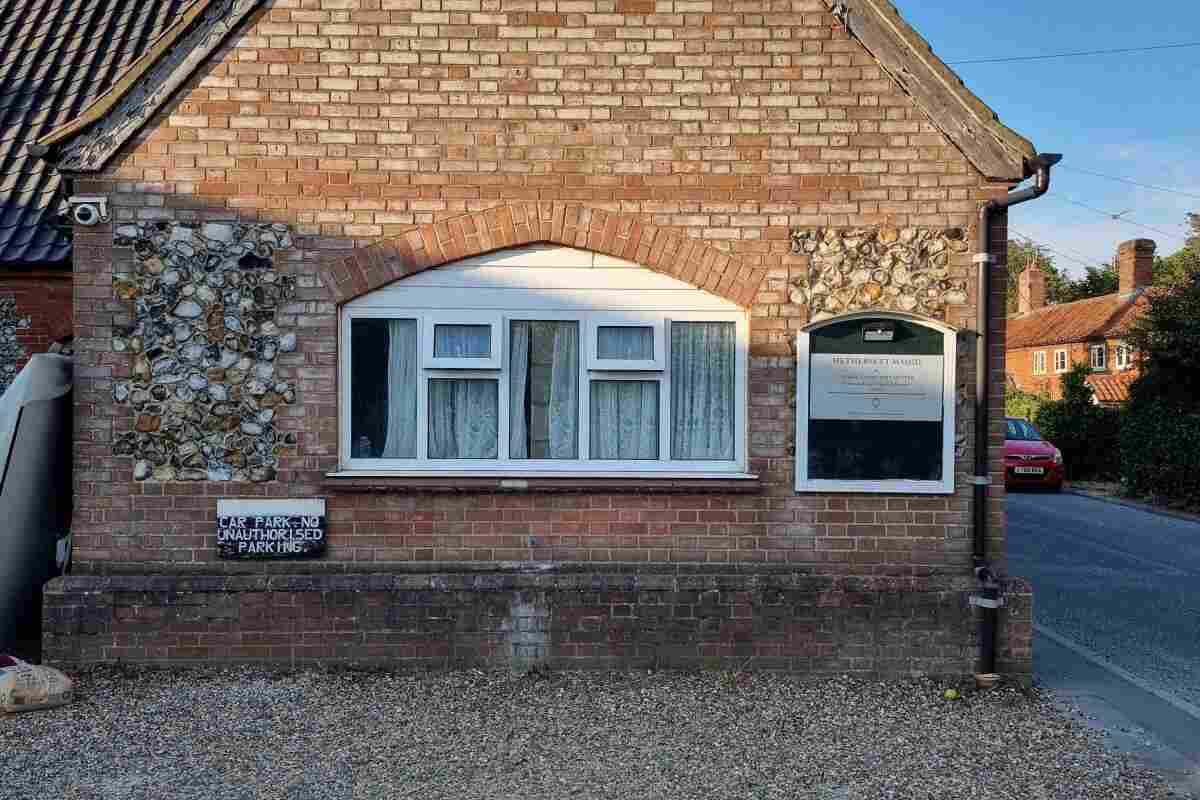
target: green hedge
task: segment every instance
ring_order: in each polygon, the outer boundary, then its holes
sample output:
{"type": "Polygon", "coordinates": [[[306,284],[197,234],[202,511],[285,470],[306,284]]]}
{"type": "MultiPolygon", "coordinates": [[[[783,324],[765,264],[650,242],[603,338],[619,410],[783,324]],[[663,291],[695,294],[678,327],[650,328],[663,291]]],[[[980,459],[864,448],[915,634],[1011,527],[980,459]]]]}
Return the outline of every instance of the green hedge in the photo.
{"type": "Polygon", "coordinates": [[[1173,404],[1152,401],[1132,404],[1126,412],[1121,437],[1121,478],[1126,492],[1135,496],[1179,500],[1193,504],[1200,503],[1200,413],[1183,413],[1173,404]]]}
{"type": "Polygon", "coordinates": [[[1120,474],[1120,435],[1123,417],[1119,411],[1095,405],[1093,401],[1093,389],[1085,382],[1090,370],[1086,364],[1080,364],[1062,376],[1063,400],[1045,402],[1035,413],[1034,422],[1044,438],[1059,448],[1063,454],[1065,474],[1068,479],[1115,478],[1120,474]]]}
{"type": "Polygon", "coordinates": [[[1006,393],[1006,416],[1033,420],[1041,406],[1050,401],[1045,395],[1031,393],[1016,389],[1009,388],[1006,393]]]}

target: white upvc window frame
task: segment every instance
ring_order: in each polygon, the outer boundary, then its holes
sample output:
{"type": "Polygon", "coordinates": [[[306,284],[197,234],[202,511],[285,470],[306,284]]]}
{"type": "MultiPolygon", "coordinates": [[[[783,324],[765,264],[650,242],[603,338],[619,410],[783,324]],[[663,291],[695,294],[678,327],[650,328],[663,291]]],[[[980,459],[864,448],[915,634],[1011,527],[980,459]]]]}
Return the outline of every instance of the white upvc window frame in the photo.
{"type": "Polygon", "coordinates": [[[800,330],[797,335],[795,490],[800,493],[907,494],[949,495],[955,492],[955,398],[957,351],[957,337],[955,329],[928,318],[903,312],[881,311],[852,313],[821,320],[800,330]],[[867,480],[811,479],[808,475],[811,336],[813,332],[833,323],[881,318],[902,320],[937,330],[943,335],[942,448],[942,478],[935,481],[909,480],[867,480]]]}
{"type": "Polygon", "coordinates": [[[533,308],[496,311],[447,310],[437,311],[397,307],[341,307],[339,323],[339,475],[371,477],[468,477],[485,475],[499,477],[613,477],[714,478],[747,477],[749,425],[749,317],[747,312],[657,310],[624,314],[610,310],[560,312],[533,308]],[[510,322],[521,320],[550,321],[578,321],[581,338],[601,320],[658,318],[664,349],[662,370],[629,370],[593,369],[586,355],[586,342],[581,341],[578,425],[578,460],[518,459],[509,458],[509,354],[510,322]],[[351,326],[354,319],[417,319],[419,361],[417,395],[417,457],[412,459],[353,458],[351,437],[351,326]],[[671,460],[671,390],[668,347],[671,322],[731,322],[735,324],[735,457],[728,461],[671,460]],[[493,379],[498,381],[498,459],[429,459],[429,380],[435,378],[493,379]],[[635,380],[659,382],[659,458],[655,460],[590,460],[590,397],[592,380],[635,380]],[[493,325],[493,355],[486,361],[497,366],[483,366],[484,359],[432,359],[433,324],[481,324],[481,319],[493,325]],[[466,368],[445,365],[449,361],[468,364],[466,368]]]}
{"type": "Polygon", "coordinates": [[[666,370],[666,363],[668,328],[665,319],[661,316],[642,313],[630,312],[621,314],[598,313],[588,320],[586,326],[586,338],[583,343],[585,349],[588,368],[592,370],[611,372],[616,371],[651,371],[660,372],[666,370]],[[652,329],[653,337],[653,357],[647,360],[635,359],[601,359],[598,354],[599,346],[599,331],[600,327],[648,327],[652,329]]]}
{"type": "Polygon", "coordinates": [[[476,370],[498,370],[502,368],[502,355],[504,351],[503,320],[500,313],[477,311],[470,312],[460,311],[433,312],[424,311],[423,316],[425,324],[418,332],[421,344],[421,366],[425,369],[476,370]],[[434,353],[435,334],[437,325],[451,325],[490,326],[490,354],[485,357],[439,357],[434,353]]]}
{"type": "Polygon", "coordinates": [[[1046,365],[1047,361],[1047,356],[1046,351],[1037,351],[1034,353],[1033,364],[1033,374],[1038,375],[1044,375],[1047,371],[1046,365]]]}
{"type": "Polygon", "coordinates": [[[1092,371],[1097,372],[1107,371],[1107,345],[1102,343],[1100,344],[1093,344],[1089,345],[1089,363],[1092,371]],[[1099,353],[1099,359],[1096,358],[1099,353]]]}
{"type": "Polygon", "coordinates": [[[1133,363],[1133,351],[1131,346],[1124,342],[1119,342],[1115,348],[1114,361],[1115,369],[1123,371],[1129,369],[1133,363]]]}
{"type": "Polygon", "coordinates": [[[1054,350],[1054,370],[1057,375],[1069,371],[1069,364],[1068,351],[1064,349],[1054,350]],[[1060,355],[1061,357],[1061,366],[1060,363],[1060,355]]]}

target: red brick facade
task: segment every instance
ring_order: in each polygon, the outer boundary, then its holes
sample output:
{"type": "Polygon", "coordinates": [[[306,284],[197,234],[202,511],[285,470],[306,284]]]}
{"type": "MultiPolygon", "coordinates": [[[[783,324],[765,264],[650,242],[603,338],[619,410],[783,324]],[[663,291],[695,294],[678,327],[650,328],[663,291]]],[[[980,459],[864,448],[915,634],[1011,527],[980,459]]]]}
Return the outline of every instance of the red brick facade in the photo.
{"type": "MultiPolygon", "coordinates": [[[[1063,373],[1078,364],[1090,364],[1090,349],[1101,341],[1089,342],[1074,342],[1008,350],[1006,366],[1010,380],[1022,391],[1044,395],[1054,400],[1061,399],[1061,378],[1063,373]],[[1059,351],[1066,351],[1067,367],[1061,372],[1055,369],[1055,353],[1059,351]],[[1034,372],[1035,353],[1045,353],[1045,371],[1034,372]]],[[[1117,349],[1123,340],[1110,339],[1102,341],[1106,349],[1106,367],[1102,370],[1097,370],[1096,374],[1117,375],[1130,380],[1138,374],[1136,364],[1123,369],[1117,369],[1117,349]]]]}
{"type": "MultiPolygon", "coordinates": [[[[789,283],[808,271],[807,257],[790,252],[793,227],[918,226],[972,230],[981,204],[1010,186],[986,182],[817,0],[796,0],[787,11],[715,2],[559,2],[538,10],[483,10],[479,3],[277,0],[253,20],[99,176],[79,176],[77,191],[109,197],[113,223],[76,231],[77,405],[75,560],[81,572],[270,573],[275,565],[217,563],[212,540],[217,496],[327,497],[330,511],[329,552],[319,571],[379,573],[415,562],[591,562],[608,575],[616,564],[706,564],[733,575],[755,564],[791,565],[796,573],[916,582],[932,593],[951,592],[959,619],[971,619],[961,579],[971,568],[970,444],[958,455],[956,493],[950,497],[799,495],[793,490],[795,338],[807,312],[789,301],[789,283]],[[543,240],[624,257],[735,301],[751,310],[749,470],[761,476],[760,493],[619,491],[426,493],[403,489],[344,493],[325,478],[337,468],[337,304],[416,271],[504,246],[543,240]],[[130,307],[113,294],[113,273],[128,270],[133,254],[113,245],[113,229],[124,222],[148,219],[282,221],[297,234],[295,248],[276,255],[276,268],[295,277],[300,296],[282,312],[299,335],[299,349],[279,359],[279,374],[297,384],[297,403],[280,411],[279,428],[299,437],[269,484],[134,482],[132,458],[112,454],[112,443],[134,425],[133,413],[111,402],[113,381],[130,376],[131,357],[111,351],[112,331],[130,320],[130,307]]],[[[229,649],[244,627],[191,620],[154,645],[109,639],[90,658],[238,657],[229,649]]],[[[991,557],[1003,566],[1005,550],[1000,459],[1005,356],[1000,337],[993,352],[991,557]]],[[[905,639],[905,671],[959,672],[971,669],[975,633],[966,623],[924,663],[920,637],[905,639]]],[[[889,671],[850,654],[879,641],[847,624],[832,646],[842,667],[889,671]]],[[[1012,670],[1028,668],[1028,623],[1012,620],[1004,657],[1012,670]]],[[[1004,335],[1003,268],[995,268],[993,334],[1004,335]]],[[[972,327],[974,296],[947,314],[950,326],[972,327]]],[[[972,275],[968,252],[950,262],[954,278],[972,275]]],[[[999,217],[993,239],[1002,265],[1006,222],[999,217]]],[[[959,385],[970,391],[972,358],[961,359],[959,385]]]]}
{"type": "Polygon", "coordinates": [[[0,272],[0,297],[12,297],[15,303],[13,313],[17,320],[29,320],[29,326],[17,326],[16,339],[26,354],[13,364],[18,372],[32,355],[47,352],[53,344],[67,341],[73,336],[73,295],[71,285],[72,274],[67,271],[45,271],[17,272],[0,272]]]}

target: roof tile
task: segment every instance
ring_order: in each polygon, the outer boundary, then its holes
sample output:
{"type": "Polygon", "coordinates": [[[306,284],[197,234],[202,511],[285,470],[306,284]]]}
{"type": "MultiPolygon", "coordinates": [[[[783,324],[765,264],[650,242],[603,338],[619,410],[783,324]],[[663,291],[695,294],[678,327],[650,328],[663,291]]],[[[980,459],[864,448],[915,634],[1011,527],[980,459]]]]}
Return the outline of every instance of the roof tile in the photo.
{"type": "Polygon", "coordinates": [[[1125,371],[1111,374],[1103,373],[1092,374],[1087,377],[1087,383],[1092,386],[1097,401],[1101,403],[1115,404],[1125,402],[1129,397],[1129,387],[1136,378],[1136,374],[1131,371],[1125,371]]]}
{"type": "Polygon", "coordinates": [[[27,146],[80,113],[90,103],[110,89],[125,70],[196,0],[0,0],[0,268],[7,264],[61,262],[70,255],[70,241],[54,222],[63,200],[59,175],[47,164],[29,154],[27,146]]]}
{"type": "Polygon", "coordinates": [[[1148,307],[1147,292],[1143,290],[1130,294],[1111,294],[1063,304],[1046,306],[1035,311],[1009,318],[1007,329],[1007,347],[1011,349],[1112,338],[1124,335],[1148,307]]]}

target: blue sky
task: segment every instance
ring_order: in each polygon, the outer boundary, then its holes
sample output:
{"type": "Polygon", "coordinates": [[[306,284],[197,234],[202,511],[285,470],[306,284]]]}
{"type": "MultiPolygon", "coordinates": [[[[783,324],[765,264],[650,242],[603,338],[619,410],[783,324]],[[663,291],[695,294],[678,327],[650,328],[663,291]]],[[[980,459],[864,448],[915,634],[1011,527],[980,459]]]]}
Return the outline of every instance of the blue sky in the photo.
{"type": "MultiPolygon", "coordinates": [[[[1152,52],[996,64],[952,65],[969,87],[997,111],[1002,120],[1034,143],[1041,152],[1063,152],[1063,165],[1177,189],[1200,197],[1200,47],[1152,52]]],[[[1200,7],[1195,0],[1170,0],[1141,4],[1102,0],[1006,0],[965,4],[960,0],[893,0],[944,61],[1200,42],[1200,7]]],[[[1186,211],[1200,212],[1200,199],[1152,191],[1057,167],[1049,195],[1013,210],[1009,226],[1017,232],[1063,252],[1054,262],[1076,276],[1084,271],[1082,263],[1110,262],[1120,240],[1143,237],[1155,239],[1163,256],[1183,246],[1186,211]],[[1128,210],[1127,217],[1178,236],[1173,238],[1072,205],[1070,199],[1114,214],[1128,210]]]]}

